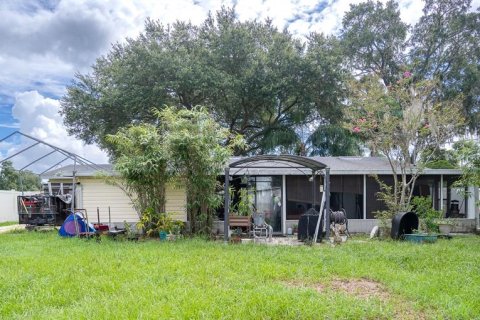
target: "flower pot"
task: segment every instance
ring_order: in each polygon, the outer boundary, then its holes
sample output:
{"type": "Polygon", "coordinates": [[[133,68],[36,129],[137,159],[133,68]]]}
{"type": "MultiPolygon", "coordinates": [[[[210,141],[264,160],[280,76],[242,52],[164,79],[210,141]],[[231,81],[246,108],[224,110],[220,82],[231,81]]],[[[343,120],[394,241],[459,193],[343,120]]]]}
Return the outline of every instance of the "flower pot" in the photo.
{"type": "Polygon", "coordinates": [[[241,239],[242,241],[241,237],[237,236],[232,236],[230,240],[230,242],[234,244],[238,244],[241,243],[241,239]]]}
{"type": "Polygon", "coordinates": [[[163,231],[160,231],[159,233],[159,237],[161,241],[163,241],[167,240],[167,232],[163,231]]]}
{"type": "Polygon", "coordinates": [[[437,241],[437,238],[438,236],[434,234],[405,234],[404,237],[405,240],[410,242],[417,243],[433,243],[437,241]]]}
{"type": "Polygon", "coordinates": [[[439,224],[438,226],[441,234],[448,234],[452,231],[453,227],[451,224],[439,224]]]}

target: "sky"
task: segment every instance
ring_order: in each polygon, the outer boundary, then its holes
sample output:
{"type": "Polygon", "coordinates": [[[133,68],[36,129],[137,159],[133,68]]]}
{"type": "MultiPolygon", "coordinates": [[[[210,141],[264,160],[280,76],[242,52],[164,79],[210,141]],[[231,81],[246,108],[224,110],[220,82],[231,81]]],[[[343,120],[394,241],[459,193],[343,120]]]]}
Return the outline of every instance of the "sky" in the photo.
{"type": "MultiPolygon", "coordinates": [[[[76,73],[88,73],[98,57],[107,53],[114,43],[124,41],[126,37],[135,37],[142,31],[146,17],[160,20],[164,25],[179,20],[187,20],[199,25],[206,17],[209,11],[216,11],[223,6],[234,7],[240,20],[270,18],[279,29],[287,28],[294,35],[301,37],[313,31],[334,34],[339,30],[344,13],[349,10],[349,4],[363,2],[351,0],[144,0],[0,0],[0,139],[17,130],[84,157],[96,163],[108,163],[107,154],[94,145],[86,145],[68,134],[59,113],[60,99],[76,73]]],[[[419,0],[399,0],[402,21],[413,24],[422,16],[423,2],[419,0]]],[[[33,143],[22,139],[10,138],[0,143],[0,160],[33,143]]],[[[36,147],[23,154],[12,159],[16,168],[21,167],[52,150],[47,148],[36,147]]],[[[38,172],[52,165],[59,157],[52,155],[28,168],[38,172]]],[[[473,8],[480,7],[480,0],[473,0],[473,8]]]]}

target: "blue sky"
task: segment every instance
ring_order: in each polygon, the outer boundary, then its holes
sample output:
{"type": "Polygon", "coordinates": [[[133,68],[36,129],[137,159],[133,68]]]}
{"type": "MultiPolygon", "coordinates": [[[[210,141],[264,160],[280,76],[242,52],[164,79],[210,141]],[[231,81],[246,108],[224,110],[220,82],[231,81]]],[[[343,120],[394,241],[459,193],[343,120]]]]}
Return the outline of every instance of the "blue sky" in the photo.
{"type": "MultiPolygon", "coordinates": [[[[180,20],[188,20],[196,24],[201,23],[210,10],[215,11],[222,6],[235,7],[240,20],[271,18],[274,24],[281,29],[286,27],[299,38],[313,31],[329,34],[337,32],[344,14],[352,3],[362,2],[350,0],[174,0],[1,0],[0,8],[0,139],[15,130],[20,130],[102,164],[108,160],[105,154],[95,146],[87,146],[67,134],[58,111],[60,105],[59,100],[76,72],[87,73],[97,57],[108,52],[111,44],[139,34],[142,30],[145,18],[149,17],[160,20],[165,24],[180,20]]],[[[411,24],[415,23],[422,13],[423,2],[418,0],[399,0],[402,19],[411,24]]],[[[18,150],[19,146],[16,142],[0,144],[1,158],[18,150]]],[[[41,150],[16,161],[25,162],[29,158],[46,153],[41,150]]],[[[480,0],[474,0],[474,7],[479,7],[480,0]]]]}

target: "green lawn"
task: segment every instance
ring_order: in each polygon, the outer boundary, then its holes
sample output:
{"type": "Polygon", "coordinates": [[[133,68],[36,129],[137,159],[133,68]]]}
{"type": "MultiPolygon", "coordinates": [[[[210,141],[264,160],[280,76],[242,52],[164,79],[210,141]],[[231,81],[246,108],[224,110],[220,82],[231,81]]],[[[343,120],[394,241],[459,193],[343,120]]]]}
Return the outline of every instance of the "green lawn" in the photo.
{"type": "Polygon", "coordinates": [[[8,221],[4,222],[0,222],[0,227],[14,225],[18,224],[18,221],[8,221]]]}
{"type": "Polygon", "coordinates": [[[0,319],[69,319],[73,318],[106,319],[158,319],[163,318],[186,319],[301,319],[337,318],[406,319],[438,318],[465,319],[480,318],[480,236],[463,237],[451,240],[441,240],[435,244],[419,245],[398,242],[353,240],[338,247],[327,246],[275,247],[260,245],[227,245],[199,240],[187,240],[164,243],[153,241],[135,243],[104,240],[100,243],[76,239],[62,239],[54,233],[18,233],[0,234],[0,319]],[[356,286],[357,280],[370,286],[366,293],[348,288],[348,284],[356,286]]]}

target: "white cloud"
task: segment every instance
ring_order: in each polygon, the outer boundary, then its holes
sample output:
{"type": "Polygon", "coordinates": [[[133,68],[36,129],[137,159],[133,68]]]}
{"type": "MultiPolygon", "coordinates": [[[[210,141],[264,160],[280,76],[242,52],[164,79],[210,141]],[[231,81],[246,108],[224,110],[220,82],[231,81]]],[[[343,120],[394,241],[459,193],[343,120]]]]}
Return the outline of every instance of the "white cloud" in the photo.
{"type": "MultiPolygon", "coordinates": [[[[19,131],[37,138],[57,147],[79,155],[95,163],[108,163],[108,156],[95,145],[86,145],[74,138],[69,136],[63,124],[63,120],[58,112],[60,105],[58,100],[47,98],[43,96],[36,91],[29,91],[15,94],[15,103],[12,110],[13,116],[20,124],[19,131]]],[[[18,169],[21,167],[51,151],[51,148],[39,145],[20,155],[12,159],[18,169]]],[[[32,140],[23,137],[20,144],[16,144],[4,145],[9,148],[5,155],[11,155],[25,147],[34,144],[32,140]]],[[[64,157],[66,157],[58,154],[51,156],[32,167],[38,170],[47,168],[64,157]]]]}
{"type": "MultiPolygon", "coordinates": [[[[14,116],[17,122],[11,125],[0,119],[0,127],[19,127],[21,131],[34,135],[98,162],[106,162],[106,157],[97,147],[84,145],[79,141],[67,136],[62,119],[58,113],[59,101],[48,97],[58,98],[65,93],[65,85],[70,82],[76,72],[87,73],[97,57],[108,52],[112,43],[122,41],[127,37],[136,37],[143,29],[146,17],[160,20],[164,24],[169,24],[179,20],[189,20],[196,25],[202,23],[209,11],[215,12],[223,6],[235,8],[240,20],[271,18],[274,25],[281,30],[288,26],[290,31],[297,36],[303,36],[313,31],[331,34],[339,30],[344,13],[350,9],[350,4],[359,4],[362,0],[223,0],[43,0],[1,0],[0,5],[0,97],[6,97],[11,101],[15,96],[14,116]]],[[[415,23],[422,14],[423,1],[415,0],[401,0],[399,4],[402,19],[409,24],[415,23]]],[[[480,6],[480,0],[473,0],[473,8],[480,6]]]]}
{"type": "Polygon", "coordinates": [[[7,128],[11,128],[16,129],[20,128],[20,123],[0,123],[0,127],[7,128]]]}

